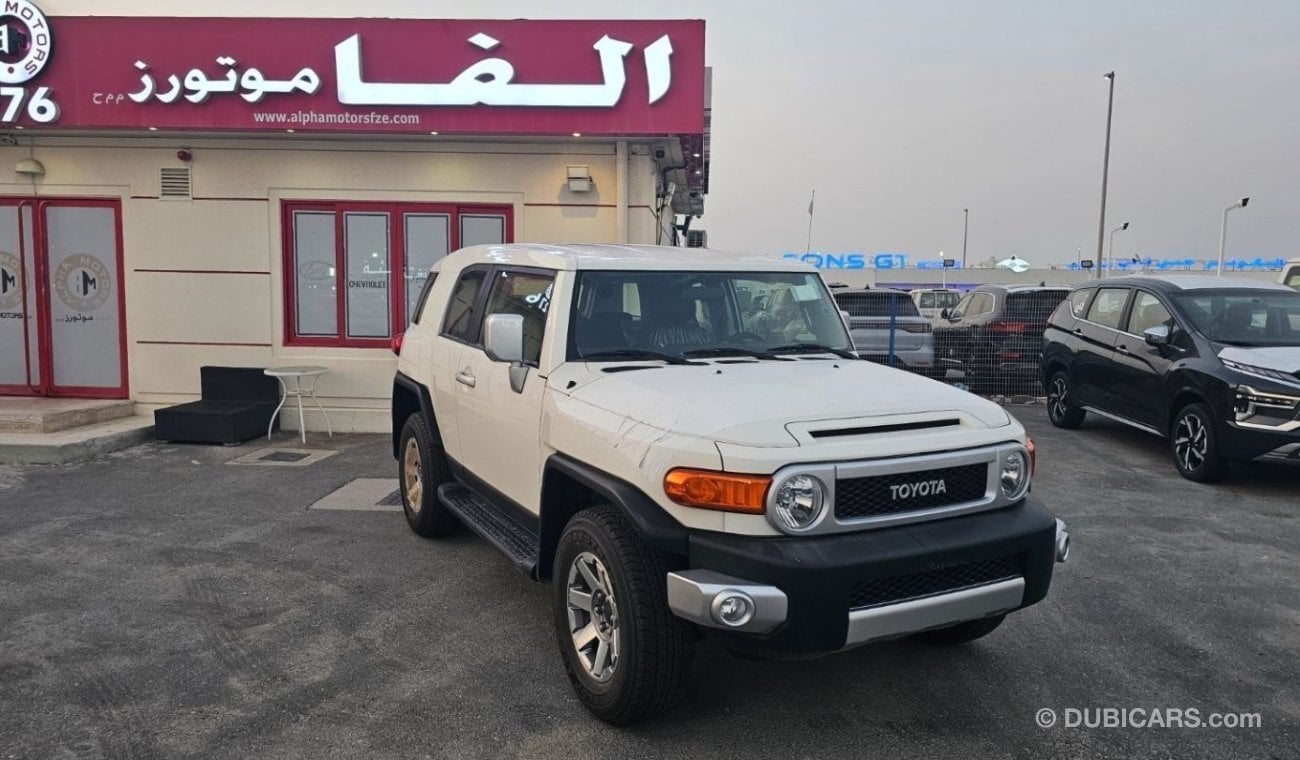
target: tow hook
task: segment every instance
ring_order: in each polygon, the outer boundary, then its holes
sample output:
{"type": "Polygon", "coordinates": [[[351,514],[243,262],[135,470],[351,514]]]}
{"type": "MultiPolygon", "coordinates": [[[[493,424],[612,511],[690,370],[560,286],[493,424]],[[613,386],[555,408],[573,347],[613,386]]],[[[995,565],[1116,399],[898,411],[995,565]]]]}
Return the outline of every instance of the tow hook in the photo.
{"type": "Polygon", "coordinates": [[[1055,521],[1056,525],[1055,542],[1055,556],[1056,562],[1061,563],[1067,561],[1070,551],[1070,538],[1067,525],[1063,520],[1057,518],[1055,521]]]}

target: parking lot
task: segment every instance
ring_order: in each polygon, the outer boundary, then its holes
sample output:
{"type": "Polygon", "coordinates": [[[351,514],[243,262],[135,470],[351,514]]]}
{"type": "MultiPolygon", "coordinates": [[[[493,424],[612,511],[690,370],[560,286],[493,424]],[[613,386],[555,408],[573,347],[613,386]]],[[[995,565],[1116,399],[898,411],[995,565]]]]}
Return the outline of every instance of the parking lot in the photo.
{"type": "Polygon", "coordinates": [[[1300,525],[1300,467],[1250,465],[1219,486],[1194,485],[1176,475],[1163,441],[1093,419],[1076,433],[1052,429],[1041,406],[1012,406],[1040,446],[1035,494],[1070,525],[1075,547],[1045,602],[1009,618],[994,635],[963,648],[941,650],[903,640],[803,662],[740,662],[712,644],[701,645],[688,697],[665,717],[632,729],[613,729],[592,719],[572,696],[551,637],[547,588],[527,582],[496,552],[470,534],[435,543],[413,536],[396,510],[309,510],[308,506],[357,478],[393,478],[395,469],[385,436],[313,436],[310,446],[338,452],[305,467],[228,465],[266,442],[228,448],[151,444],[74,466],[0,469],[0,758],[654,757],[985,756],[1293,757],[1300,742],[1300,525]],[[1035,718],[1043,707],[1056,711],[1108,708],[1259,714],[1260,728],[1040,728],[1035,718]]]}

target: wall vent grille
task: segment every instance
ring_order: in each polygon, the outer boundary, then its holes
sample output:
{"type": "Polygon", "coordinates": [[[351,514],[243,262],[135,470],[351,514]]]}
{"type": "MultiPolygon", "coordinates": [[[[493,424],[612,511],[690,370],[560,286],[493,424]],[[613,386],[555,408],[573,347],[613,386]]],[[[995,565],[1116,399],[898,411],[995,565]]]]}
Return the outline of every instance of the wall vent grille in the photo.
{"type": "Polygon", "coordinates": [[[192,181],[190,169],[185,167],[177,168],[165,167],[160,169],[160,198],[166,200],[192,200],[192,181]]]}

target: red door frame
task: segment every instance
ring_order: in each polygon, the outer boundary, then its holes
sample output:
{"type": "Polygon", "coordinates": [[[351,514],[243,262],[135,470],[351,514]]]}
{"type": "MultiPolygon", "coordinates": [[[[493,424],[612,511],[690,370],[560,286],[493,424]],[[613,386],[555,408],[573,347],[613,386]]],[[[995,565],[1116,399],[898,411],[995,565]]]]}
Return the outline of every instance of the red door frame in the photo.
{"type": "MultiPolygon", "coordinates": [[[[0,385],[0,395],[48,396],[117,399],[129,397],[124,279],[124,252],[121,201],[115,198],[63,198],[1,197],[0,206],[14,207],[18,211],[20,276],[24,286],[24,314],[33,314],[28,308],[24,251],[26,236],[30,234],[35,286],[34,315],[36,319],[37,355],[40,368],[39,383],[14,386],[0,385]],[[52,207],[110,208],[114,211],[115,281],[118,313],[119,385],[114,387],[60,386],[54,373],[48,240],[46,234],[46,211],[52,207]],[[22,213],[24,206],[32,209],[31,230],[23,225],[22,213]]],[[[29,381],[31,377],[29,338],[30,331],[24,319],[24,358],[29,381]]]]}

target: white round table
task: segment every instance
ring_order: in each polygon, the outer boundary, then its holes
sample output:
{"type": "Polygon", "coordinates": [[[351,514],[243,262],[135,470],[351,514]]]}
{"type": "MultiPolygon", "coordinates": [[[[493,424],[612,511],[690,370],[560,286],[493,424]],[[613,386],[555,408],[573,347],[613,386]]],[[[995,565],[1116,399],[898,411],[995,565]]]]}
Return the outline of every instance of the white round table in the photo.
{"type": "Polygon", "coordinates": [[[299,417],[299,424],[302,443],[306,443],[304,414],[302,398],[307,395],[325,418],[328,435],[332,438],[332,429],[329,422],[328,416],[316,397],[315,390],[316,381],[330,370],[326,367],[314,366],[289,366],[268,368],[263,371],[268,376],[274,377],[279,381],[282,391],[282,398],[270,419],[267,436],[269,441],[274,423],[282,408],[290,397],[296,397],[299,417]]]}

